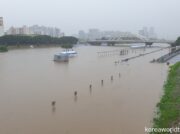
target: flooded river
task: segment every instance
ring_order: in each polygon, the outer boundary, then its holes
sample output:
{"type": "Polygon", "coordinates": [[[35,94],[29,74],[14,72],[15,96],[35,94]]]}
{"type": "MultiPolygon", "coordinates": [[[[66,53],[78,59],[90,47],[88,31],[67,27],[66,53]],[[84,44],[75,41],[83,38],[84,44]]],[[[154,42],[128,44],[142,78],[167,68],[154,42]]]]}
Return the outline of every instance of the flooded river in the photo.
{"type": "Polygon", "coordinates": [[[53,55],[56,53],[61,51],[63,49],[57,47],[51,48],[19,49],[10,51],[6,53],[0,53],[0,134],[144,134],[144,127],[150,127],[156,108],[156,103],[161,99],[163,83],[166,78],[167,70],[167,65],[165,64],[149,63],[152,59],[157,58],[168,52],[168,50],[164,50],[124,62],[115,62],[125,58],[141,54],[159,49],[160,48],[136,49],[132,50],[128,48],[95,46],[79,46],[74,49],[78,52],[78,56],[70,59],[68,63],[58,63],[53,61],[53,55]],[[128,54],[126,55],[98,55],[97,52],[117,50],[121,50],[122,49],[129,49],[128,54]],[[55,106],[50,105],[52,101],[56,101],[55,106]],[[74,96],[74,91],[77,91],[77,96],[74,96]],[[88,88],[90,84],[92,84],[92,89],[88,88]],[[103,80],[103,85],[101,84],[101,80],[103,80]],[[111,80],[111,76],[113,76],[113,80],[111,80]]]}

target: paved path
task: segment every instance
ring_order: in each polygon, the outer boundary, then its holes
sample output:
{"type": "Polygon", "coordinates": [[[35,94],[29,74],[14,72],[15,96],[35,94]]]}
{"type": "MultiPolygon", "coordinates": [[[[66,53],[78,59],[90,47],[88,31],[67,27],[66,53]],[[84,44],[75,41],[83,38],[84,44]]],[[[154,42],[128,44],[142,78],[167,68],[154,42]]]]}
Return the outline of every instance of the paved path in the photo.
{"type": "Polygon", "coordinates": [[[180,62],[180,55],[178,55],[174,57],[169,61],[171,64],[175,64],[176,62],[180,62]]]}

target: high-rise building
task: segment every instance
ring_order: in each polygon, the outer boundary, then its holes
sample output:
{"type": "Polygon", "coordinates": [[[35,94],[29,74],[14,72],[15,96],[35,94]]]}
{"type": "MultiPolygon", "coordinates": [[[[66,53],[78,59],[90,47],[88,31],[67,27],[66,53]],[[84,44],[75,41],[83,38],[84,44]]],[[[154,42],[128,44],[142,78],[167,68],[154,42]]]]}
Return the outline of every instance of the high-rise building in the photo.
{"type": "Polygon", "coordinates": [[[82,30],[80,30],[79,33],[78,38],[82,40],[88,39],[87,38],[87,34],[82,30]]]}
{"type": "Polygon", "coordinates": [[[78,36],[79,40],[83,41],[88,40],[93,40],[104,39],[108,39],[113,40],[113,39],[117,40],[121,38],[122,39],[137,39],[137,36],[134,34],[133,34],[130,32],[114,31],[101,31],[97,29],[89,29],[89,31],[87,33],[82,30],[79,31],[79,35],[78,36]]]}
{"type": "Polygon", "coordinates": [[[54,37],[60,37],[64,36],[64,33],[61,33],[60,29],[59,28],[49,27],[34,25],[29,27],[25,25],[22,27],[13,27],[9,28],[9,30],[7,32],[8,35],[46,35],[54,37]]]}
{"type": "Polygon", "coordinates": [[[150,27],[149,34],[149,38],[157,38],[156,35],[154,28],[155,27],[150,27]]]}
{"type": "Polygon", "coordinates": [[[149,29],[146,27],[143,28],[143,29],[139,31],[139,33],[140,35],[145,37],[148,38],[155,38],[153,39],[157,38],[157,36],[153,27],[150,27],[149,29]]]}
{"type": "Polygon", "coordinates": [[[0,17],[0,36],[3,36],[4,34],[4,30],[3,17],[0,17]]]}
{"type": "Polygon", "coordinates": [[[89,36],[88,34],[89,38],[90,39],[97,39],[101,37],[100,31],[97,29],[89,29],[89,36]]]}

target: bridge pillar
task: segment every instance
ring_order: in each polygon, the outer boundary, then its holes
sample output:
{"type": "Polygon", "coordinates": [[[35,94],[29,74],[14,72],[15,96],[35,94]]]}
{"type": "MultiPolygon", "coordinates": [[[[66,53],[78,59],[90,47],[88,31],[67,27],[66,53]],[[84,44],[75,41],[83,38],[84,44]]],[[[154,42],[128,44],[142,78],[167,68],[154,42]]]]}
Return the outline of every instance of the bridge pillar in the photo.
{"type": "Polygon", "coordinates": [[[108,42],[108,46],[115,46],[115,43],[114,42],[110,42],[109,44],[108,42]]]}
{"type": "Polygon", "coordinates": [[[88,42],[90,45],[99,46],[102,44],[98,42],[88,42]]]}
{"type": "Polygon", "coordinates": [[[145,45],[151,47],[153,43],[154,42],[145,42],[145,45]]]}

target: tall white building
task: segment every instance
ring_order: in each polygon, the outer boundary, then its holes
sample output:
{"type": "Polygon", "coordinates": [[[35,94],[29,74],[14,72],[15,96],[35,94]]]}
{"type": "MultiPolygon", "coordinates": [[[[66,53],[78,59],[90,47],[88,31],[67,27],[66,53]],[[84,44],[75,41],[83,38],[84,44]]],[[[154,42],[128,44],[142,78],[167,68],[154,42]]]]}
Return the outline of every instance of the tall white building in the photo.
{"type": "Polygon", "coordinates": [[[101,34],[99,30],[97,29],[89,29],[89,31],[88,35],[89,33],[88,38],[90,39],[94,39],[92,40],[96,39],[99,39],[101,36],[101,34]]]}
{"type": "Polygon", "coordinates": [[[0,36],[3,36],[4,34],[4,30],[3,17],[0,17],[0,36]]]}
{"type": "Polygon", "coordinates": [[[87,38],[87,34],[82,30],[80,30],[78,36],[78,38],[82,40],[86,40],[87,38]]]}
{"type": "Polygon", "coordinates": [[[145,37],[148,38],[155,38],[153,39],[157,38],[157,36],[153,27],[147,28],[148,27],[144,27],[143,29],[139,31],[139,33],[140,35],[145,37]]]}
{"type": "Polygon", "coordinates": [[[149,34],[149,38],[157,38],[157,36],[155,32],[154,27],[150,27],[149,34]]]}

